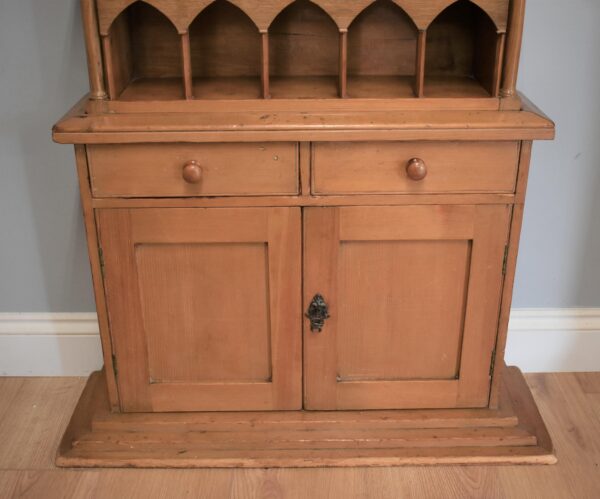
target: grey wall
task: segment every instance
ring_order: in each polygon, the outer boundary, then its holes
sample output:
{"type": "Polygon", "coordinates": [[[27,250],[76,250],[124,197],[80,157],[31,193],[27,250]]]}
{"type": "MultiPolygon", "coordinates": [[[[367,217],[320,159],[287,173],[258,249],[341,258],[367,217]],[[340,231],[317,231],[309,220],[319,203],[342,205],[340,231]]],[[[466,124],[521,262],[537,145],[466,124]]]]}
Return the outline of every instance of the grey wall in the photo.
{"type": "Polygon", "coordinates": [[[0,312],[66,312],[95,310],[88,267],[82,221],[80,216],[72,147],[53,144],[50,137],[51,125],[63,114],[88,90],[87,75],[78,0],[0,0],[0,312]]]}
{"type": "Polygon", "coordinates": [[[600,91],[600,29],[600,2],[596,0],[529,0],[528,4],[519,88],[557,122],[557,139],[553,142],[539,142],[535,144],[518,269],[514,305],[518,307],[600,307],[600,91]]]}
{"type": "MultiPolygon", "coordinates": [[[[90,311],[94,309],[75,175],[72,147],[53,144],[50,139],[50,127],[87,89],[85,59],[77,0],[0,0],[0,312],[67,312],[90,311]]],[[[600,82],[600,31],[596,28],[600,15],[600,3],[596,0],[529,0],[520,84],[520,88],[559,124],[557,141],[536,143],[515,296],[515,307],[600,307],[600,93],[596,90],[600,82]]]]}

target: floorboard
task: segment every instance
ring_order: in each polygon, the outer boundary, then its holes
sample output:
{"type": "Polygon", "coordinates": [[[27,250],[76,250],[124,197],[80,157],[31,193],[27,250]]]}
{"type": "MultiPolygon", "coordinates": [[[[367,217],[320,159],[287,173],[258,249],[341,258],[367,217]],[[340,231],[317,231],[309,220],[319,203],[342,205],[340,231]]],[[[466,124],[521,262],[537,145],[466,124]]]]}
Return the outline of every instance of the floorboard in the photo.
{"type": "Polygon", "coordinates": [[[456,466],[377,468],[302,469],[127,470],[81,470],[59,469],[53,465],[58,443],[85,383],[83,378],[34,379],[0,378],[0,498],[45,498],[170,498],[201,497],[205,498],[349,498],[486,498],[595,499],[600,497],[600,392],[600,373],[590,374],[544,374],[528,375],[527,380],[554,442],[559,462],[553,466],[456,466]]]}

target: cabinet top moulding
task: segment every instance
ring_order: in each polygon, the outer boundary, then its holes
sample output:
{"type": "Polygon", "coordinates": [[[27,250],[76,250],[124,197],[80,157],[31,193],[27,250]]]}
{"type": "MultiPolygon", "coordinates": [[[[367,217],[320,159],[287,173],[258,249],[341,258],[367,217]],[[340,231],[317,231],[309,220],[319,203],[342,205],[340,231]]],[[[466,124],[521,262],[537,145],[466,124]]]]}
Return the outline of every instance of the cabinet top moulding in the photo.
{"type": "MultiPolygon", "coordinates": [[[[181,34],[185,33],[198,14],[217,0],[96,0],[100,34],[104,36],[108,35],[113,22],[126,8],[138,1],[142,1],[154,7],[165,15],[181,34]]],[[[283,10],[295,0],[228,0],[246,13],[261,31],[267,31],[272,22],[282,10],[283,10]]],[[[401,7],[413,21],[419,30],[426,30],[433,20],[446,8],[460,0],[389,0],[401,7]]],[[[356,17],[375,0],[312,0],[312,2],[322,8],[335,22],[340,30],[346,30],[356,17]]],[[[492,19],[499,33],[506,32],[510,0],[468,0],[480,7],[492,19]]]]}
{"type": "Polygon", "coordinates": [[[553,140],[555,133],[554,123],[522,95],[524,103],[523,110],[506,112],[488,111],[439,111],[331,112],[308,114],[304,112],[265,113],[251,112],[151,113],[94,115],[86,112],[84,101],[75,107],[53,128],[53,138],[56,142],[68,144],[177,142],[207,142],[282,141],[425,140],[553,140]]]}

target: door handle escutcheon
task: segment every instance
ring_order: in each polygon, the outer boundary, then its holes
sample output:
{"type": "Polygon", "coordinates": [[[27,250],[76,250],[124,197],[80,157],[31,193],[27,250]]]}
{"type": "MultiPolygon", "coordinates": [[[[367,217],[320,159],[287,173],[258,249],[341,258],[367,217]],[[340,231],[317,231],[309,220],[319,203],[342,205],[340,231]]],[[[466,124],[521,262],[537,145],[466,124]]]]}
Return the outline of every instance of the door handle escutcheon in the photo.
{"type": "Polygon", "coordinates": [[[322,332],[324,325],[326,319],[330,318],[328,305],[326,303],[322,295],[316,294],[311,302],[307,311],[306,316],[311,321],[311,331],[316,332],[322,332]]]}

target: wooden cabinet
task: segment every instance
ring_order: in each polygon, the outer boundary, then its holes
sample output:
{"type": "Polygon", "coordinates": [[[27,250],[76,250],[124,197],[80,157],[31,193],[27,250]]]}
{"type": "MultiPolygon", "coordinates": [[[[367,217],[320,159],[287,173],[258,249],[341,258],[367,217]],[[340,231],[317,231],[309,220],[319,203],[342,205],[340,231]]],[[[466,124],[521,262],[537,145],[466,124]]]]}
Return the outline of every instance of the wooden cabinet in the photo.
{"type": "Polygon", "coordinates": [[[118,384],[121,408],[126,412],[209,411],[315,409],[383,409],[487,406],[489,400],[491,355],[494,350],[510,210],[509,205],[472,206],[432,206],[312,208],[304,209],[304,274],[301,278],[301,219],[300,208],[186,209],[103,209],[97,211],[99,239],[103,257],[104,280],[116,361],[119,368],[118,384]],[[304,371],[301,367],[301,317],[316,295],[323,296],[330,314],[320,331],[314,330],[308,316],[304,318],[304,371]],[[303,378],[305,392],[303,405],[301,391],[303,378]],[[304,288],[304,308],[299,296],[304,288]]]}
{"type": "Polygon", "coordinates": [[[550,463],[555,461],[548,433],[519,370],[504,368],[504,353],[532,144],[533,140],[554,138],[554,124],[516,91],[525,0],[311,0],[179,0],[82,0],[91,92],[53,128],[56,142],[74,144],[105,365],[90,378],[60,446],[57,463],[62,466],[230,467],[395,465],[399,464],[550,463]]]}
{"type": "Polygon", "coordinates": [[[503,274],[503,260],[507,243],[510,210],[508,206],[457,206],[436,206],[308,208],[305,214],[304,291],[306,305],[316,293],[324,295],[331,316],[321,332],[311,330],[309,323],[305,327],[305,407],[309,409],[388,409],[456,407],[485,407],[489,401],[491,355],[494,350],[503,274]]]}

